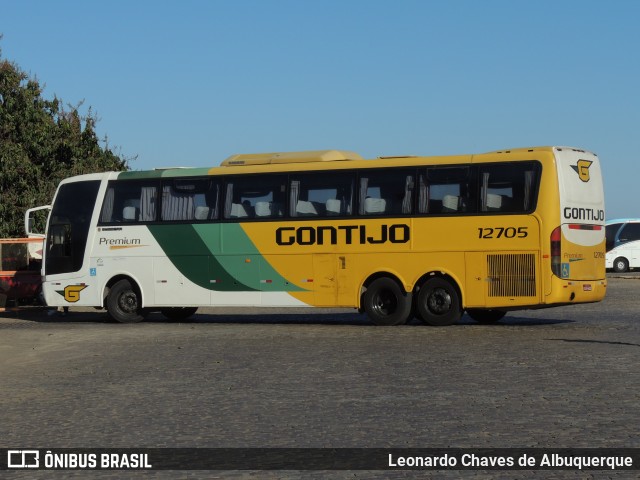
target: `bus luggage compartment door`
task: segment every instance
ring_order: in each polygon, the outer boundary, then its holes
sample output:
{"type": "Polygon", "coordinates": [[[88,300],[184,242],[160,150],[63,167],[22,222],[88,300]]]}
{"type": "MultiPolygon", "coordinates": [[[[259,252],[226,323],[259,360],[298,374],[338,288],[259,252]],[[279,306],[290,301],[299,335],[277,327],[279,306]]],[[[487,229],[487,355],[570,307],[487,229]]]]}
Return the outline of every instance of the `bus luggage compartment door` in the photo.
{"type": "Polygon", "coordinates": [[[336,255],[332,254],[313,254],[313,272],[314,304],[317,306],[335,306],[337,301],[336,255]]]}
{"type": "Polygon", "coordinates": [[[174,260],[180,265],[181,271],[175,266],[171,259],[162,257],[154,258],[154,283],[155,305],[166,306],[189,306],[208,305],[210,301],[210,291],[202,286],[209,278],[208,258],[201,256],[185,256],[174,260]]]}

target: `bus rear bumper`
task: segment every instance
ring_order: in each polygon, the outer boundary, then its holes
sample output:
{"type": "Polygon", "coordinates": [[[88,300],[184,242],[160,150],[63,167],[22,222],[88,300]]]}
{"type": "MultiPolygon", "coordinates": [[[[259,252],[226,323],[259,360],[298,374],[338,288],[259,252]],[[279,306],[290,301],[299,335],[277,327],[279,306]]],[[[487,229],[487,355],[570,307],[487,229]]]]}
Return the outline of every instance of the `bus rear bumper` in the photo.
{"type": "Polygon", "coordinates": [[[551,294],[545,297],[545,304],[568,304],[589,303],[598,302],[604,299],[606,293],[607,283],[607,279],[589,280],[570,280],[560,279],[556,277],[552,279],[552,287],[551,294]]]}

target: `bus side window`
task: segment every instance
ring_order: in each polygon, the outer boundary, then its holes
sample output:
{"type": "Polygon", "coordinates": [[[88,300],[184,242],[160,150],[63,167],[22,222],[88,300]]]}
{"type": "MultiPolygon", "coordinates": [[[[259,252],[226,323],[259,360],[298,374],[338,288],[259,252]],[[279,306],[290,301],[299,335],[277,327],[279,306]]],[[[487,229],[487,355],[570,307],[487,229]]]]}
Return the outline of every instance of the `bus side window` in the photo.
{"type": "Polygon", "coordinates": [[[484,165],[479,165],[480,201],[480,212],[517,213],[524,213],[532,210],[534,206],[538,173],[537,163],[529,162],[522,162],[518,163],[507,163],[484,165]]]}
{"type": "Polygon", "coordinates": [[[246,176],[228,179],[226,183],[224,219],[266,219],[283,217],[285,211],[286,175],[266,175],[264,176],[246,176]]]}
{"type": "Polygon", "coordinates": [[[470,185],[471,181],[470,166],[460,167],[438,167],[428,168],[425,172],[420,174],[418,180],[418,213],[439,215],[440,214],[460,214],[473,213],[475,209],[472,199],[470,185]]]}
{"type": "Polygon", "coordinates": [[[296,217],[350,216],[352,214],[353,182],[354,175],[349,172],[316,172],[292,175],[290,182],[289,207],[290,217],[296,217]]]}
{"type": "Polygon", "coordinates": [[[113,181],[109,183],[103,202],[100,218],[100,223],[138,223],[156,221],[157,187],[155,182],[123,181],[113,181]]]}
{"type": "Polygon", "coordinates": [[[161,217],[163,221],[172,221],[195,222],[214,220],[218,217],[217,203],[218,195],[218,184],[208,178],[193,179],[176,179],[165,182],[162,188],[162,200],[161,217]]]}
{"type": "Polygon", "coordinates": [[[359,190],[359,215],[403,215],[412,213],[413,203],[414,176],[412,171],[392,169],[385,169],[381,170],[365,170],[360,173],[359,190]]]}

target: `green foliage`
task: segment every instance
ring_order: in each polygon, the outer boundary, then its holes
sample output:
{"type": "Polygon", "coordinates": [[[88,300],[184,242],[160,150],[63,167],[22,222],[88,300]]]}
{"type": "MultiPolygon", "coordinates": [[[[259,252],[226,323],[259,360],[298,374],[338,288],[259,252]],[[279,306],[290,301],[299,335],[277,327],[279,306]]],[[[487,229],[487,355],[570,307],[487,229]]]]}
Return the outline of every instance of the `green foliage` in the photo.
{"type": "Polygon", "coordinates": [[[128,160],[120,158],[108,146],[105,139],[103,148],[95,132],[96,117],[90,108],[85,116],[78,111],[82,104],[65,109],[59,99],[47,100],[42,98],[42,90],[38,81],[28,76],[15,64],[3,59],[0,50],[0,238],[24,236],[24,214],[27,209],[36,206],[50,204],[59,181],[69,176],[102,171],[119,171],[128,169],[128,160]]]}

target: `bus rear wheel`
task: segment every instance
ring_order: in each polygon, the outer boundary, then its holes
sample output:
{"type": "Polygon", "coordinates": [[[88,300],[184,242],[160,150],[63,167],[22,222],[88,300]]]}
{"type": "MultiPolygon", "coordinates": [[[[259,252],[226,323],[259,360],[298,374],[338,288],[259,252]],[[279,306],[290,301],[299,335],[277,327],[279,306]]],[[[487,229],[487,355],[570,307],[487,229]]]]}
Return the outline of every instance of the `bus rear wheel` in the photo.
{"type": "Polygon", "coordinates": [[[495,323],[502,319],[506,315],[506,311],[502,311],[493,309],[467,309],[467,313],[471,318],[477,322],[487,324],[495,323]]]}
{"type": "Polygon", "coordinates": [[[386,277],[382,277],[375,280],[368,286],[363,298],[363,307],[368,316],[373,323],[380,326],[387,326],[404,324],[410,319],[412,303],[411,294],[404,291],[397,282],[390,278],[386,277]]]}
{"type": "Polygon", "coordinates": [[[618,273],[622,273],[626,272],[629,268],[629,263],[627,259],[623,257],[617,257],[613,263],[613,267],[614,271],[618,273]]]}
{"type": "Polygon", "coordinates": [[[108,314],[114,320],[121,323],[136,323],[141,321],[146,317],[145,312],[141,306],[140,295],[137,289],[135,289],[130,281],[126,279],[122,279],[115,283],[111,288],[108,295],[106,303],[108,314]]]}
{"type": "Polygon", "coordinates": [[[178,321],[185,320],[195,314],[198,309],[197,307],[172,307],[170,308],[165,308],[161,309],[161,313],[168,319],[174,321],[178,321]]]}
{"type": "Polygon", "coordinates": [[[419,290],[416,307],[417,316],[426,324],[434,326],[446,326],[454,324],[458,322],[462,315],[462,311],[460,299],[457,289],[451,282],[443,278],[437,277],[433,277],[426,281],[419,290]]]}

